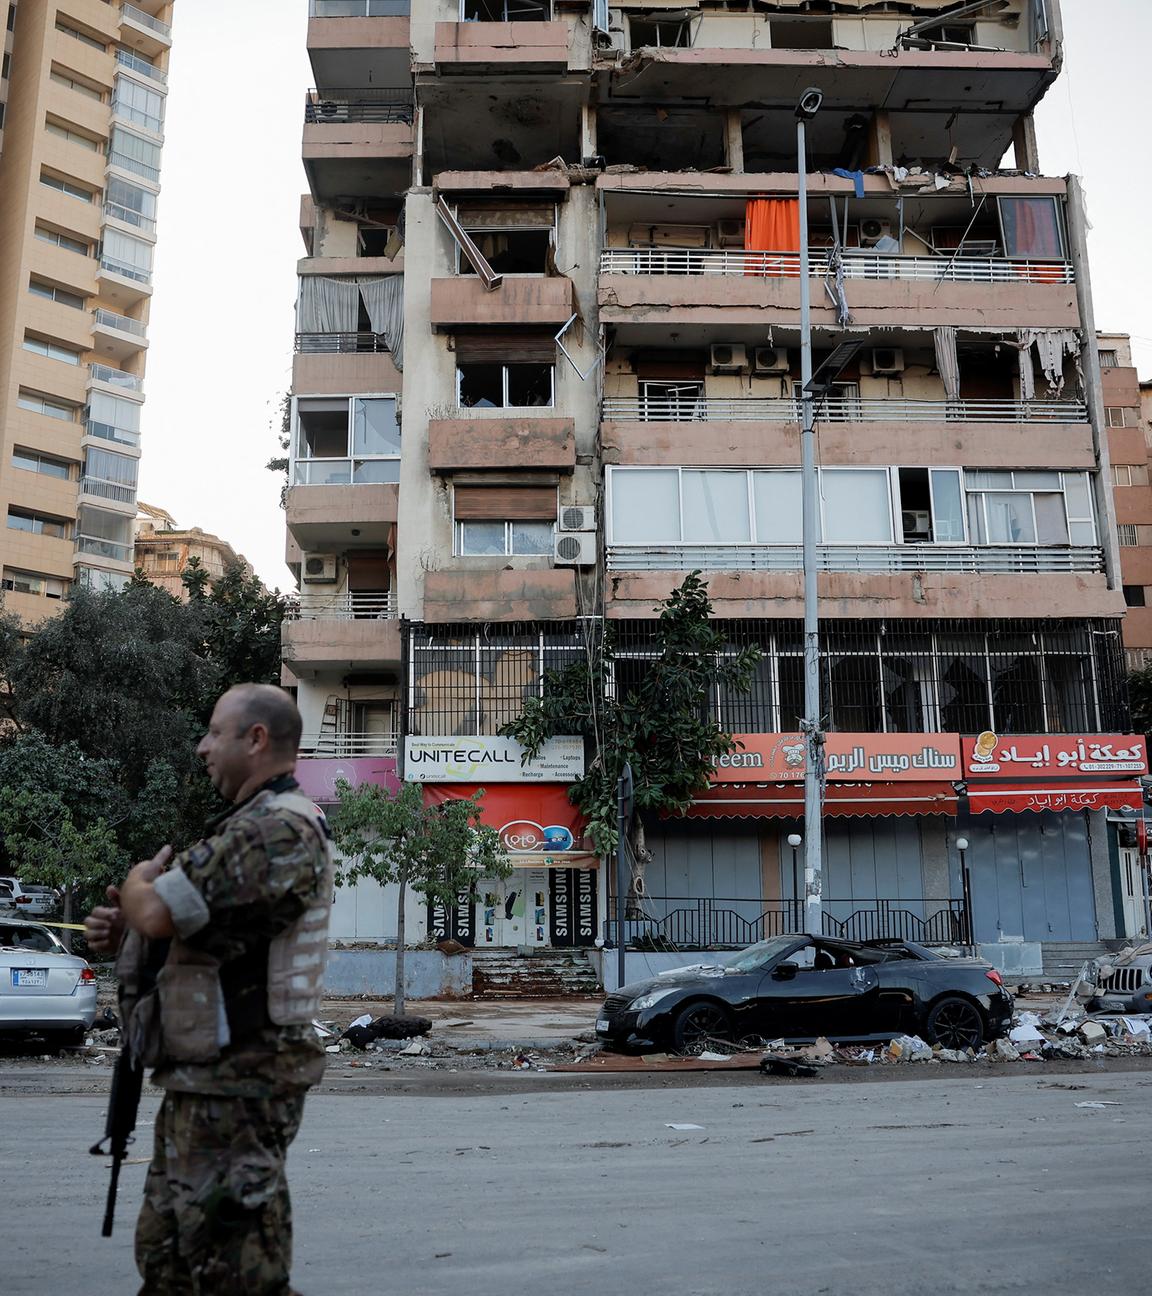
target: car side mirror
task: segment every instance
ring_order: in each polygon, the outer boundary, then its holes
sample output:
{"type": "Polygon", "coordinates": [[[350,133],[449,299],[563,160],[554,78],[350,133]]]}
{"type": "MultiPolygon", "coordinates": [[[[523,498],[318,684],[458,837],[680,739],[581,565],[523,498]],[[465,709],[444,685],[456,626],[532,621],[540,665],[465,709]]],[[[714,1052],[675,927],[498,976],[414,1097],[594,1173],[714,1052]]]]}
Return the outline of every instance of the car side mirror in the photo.
{"type": "Polygon", "coordinates": [[[773,972],[773,979],[784,981],[793,979],[797,976],[798,968],[796,964],[786,962],[776,967],[773,972]]]}

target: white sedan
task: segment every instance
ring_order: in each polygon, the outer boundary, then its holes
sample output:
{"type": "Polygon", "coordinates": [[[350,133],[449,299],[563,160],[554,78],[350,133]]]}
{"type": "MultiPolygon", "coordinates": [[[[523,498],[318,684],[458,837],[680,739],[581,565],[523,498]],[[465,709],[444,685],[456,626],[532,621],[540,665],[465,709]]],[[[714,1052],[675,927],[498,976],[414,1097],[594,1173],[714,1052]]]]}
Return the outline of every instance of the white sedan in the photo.
{"type": "Polygon", "coordinates": [[[39,924],[0,918],[0,1034],[34,1033],[52,1037],[62,1043],[80,1042],[97,1015],[97,977],[84,958],[70,954],[48,928],[39,924]]]}

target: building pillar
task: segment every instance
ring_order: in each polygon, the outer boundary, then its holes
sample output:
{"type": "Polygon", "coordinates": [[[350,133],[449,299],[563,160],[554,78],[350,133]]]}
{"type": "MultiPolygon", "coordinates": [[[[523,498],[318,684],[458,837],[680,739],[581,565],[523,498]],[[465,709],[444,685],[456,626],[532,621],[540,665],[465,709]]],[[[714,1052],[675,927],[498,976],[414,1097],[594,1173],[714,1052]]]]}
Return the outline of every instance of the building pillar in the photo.
{"type": "Polygon", "coordinates": [[[1016,169],[1033,174],[1040,174],[1040,166],[1038,156],[1038,148],[1033,114],[1030,112],[1019,115],[1013,128],[1013,144],[1016,169]]]}
{"type": "Polygon", "coordinates": [[[726,162],[733,174],[744,174],[744,159],[742,129],[742,111],[738,109],[727,109],[725,116],[725,136],[726,162]]]}
{"type": "Polygon", "coordinates": [[[868,165],[873,166],[886,166],[890,167],[894,165],[892,138],[890,116],[888,110],[878,109],[874,113],[869,127],[868,150],[868,165]]]}
{"type": "Polygon", "coordinates": [[[1113,879],[1113,858],[1109,846],[1109,830],[1106,810],[1087,811],[1088,848],[1096,913],[1097,936],[1101,940],[1108,940],[1117,938],[1117,929],[1113,879]]]}
{"type": "Polygon", "coordinates": [[[597,127],[596,110],[594,106],[589,104],[583,104],[581,111],[581,160],[597,156],[597,127]]]}

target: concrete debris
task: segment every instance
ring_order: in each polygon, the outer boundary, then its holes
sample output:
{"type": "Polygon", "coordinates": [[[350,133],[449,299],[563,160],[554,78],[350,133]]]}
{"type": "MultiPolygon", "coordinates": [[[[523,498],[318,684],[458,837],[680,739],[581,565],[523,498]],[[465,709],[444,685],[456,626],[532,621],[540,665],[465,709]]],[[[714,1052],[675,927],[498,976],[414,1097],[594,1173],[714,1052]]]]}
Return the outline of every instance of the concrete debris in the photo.
{"type": "Polygon", "coordinates": [[[885,1055],[890,1061],[903,1062],[911,1061],[916,1062],[931,1061],[936,1058],[932,1048],[923,1040],[917,1036],[901,1036],[892,1040],[885,1051],[885,1055]]]}
{"type": "Polygon", "coordinates": [[[1096,1045],[1102,1042],[1108,1037],[1108,1033],[1104,1026],[1094,1021],[1084,1021],[1079,1027],[1077,1031],[1078,1036],[1085,1044],[1096,1045]]]}
{"type": "Polygon", "coordinates": [[[429,1044],[421,1040],[415,1040],[399,1050],[400,1056],[426,1056],[430,1055],[432,1051],[429,1044]]]}
{"type": "Polygon", "coordinates": [[[1004,1039],[999,1039],[991,1043],[988,1049],[989,1056],[995,1061],[1020,1061],[1020,1052],[1010,1040],[1004,1039]]]}
{"type": "Polygon", "coordinates": [[[1045,1037],[1036,1025],[1024,1024],[1010,1030],[1008,1038],[1014,1044],[1021,1044],[1042,1043],[1045,1037]]]}

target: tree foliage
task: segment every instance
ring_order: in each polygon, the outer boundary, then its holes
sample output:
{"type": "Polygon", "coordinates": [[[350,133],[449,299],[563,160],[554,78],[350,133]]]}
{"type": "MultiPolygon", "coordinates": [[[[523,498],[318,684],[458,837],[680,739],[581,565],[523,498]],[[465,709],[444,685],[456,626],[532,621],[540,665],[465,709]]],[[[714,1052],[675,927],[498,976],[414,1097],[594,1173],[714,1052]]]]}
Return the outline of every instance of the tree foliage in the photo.
{"type": "Polygon", "coordinates": [[[1152,666],[1147,666],[1139,670],[1133,671],[1128,675],[1129,700],[1133,730],[1146,736],[1152,734],[1152,666]]]}
{"type": "MultiPolygon", "coordinates": [[[[618,841],[617,785],[625,764],[632,765],[636,809],[684,815],[694,798],[708,783],[716,758],[734,752],[739,744],[713,720],[711,701],[718,687],[728,695],[748,692],[761,654],[754,645],[730,653],[722,633],[710,622],[711,607],[706,584],[695,571],[673,592],[660,611],[651,655],[632,676],[625,672],[631,661],[616,658],[610,626],[591,646],[585,659],[544,675],[542,696],[529,698],[521,715],[500,730],[524,745],[529,759],[537,754],[546,738],[561,735],[583,735],[592,755],[585,772],[568,794],[588,820],[589,835],[598,853],[614,853],[618,841]]],[[[636,814],[633,849],[641,868],[645,857],[643,816],[636,814]]]]}
{"type": "Polygon", "coordinates": [[[414,890],[426,900],[455,905],[458,893],[469,888],[477,877],[507,877],[512,868],[497,832],[480,821],[483,790],[471,798],[452,800],[436,806],[425,806],[421,784],[405,783],[396,793],[372,783],[353,788],[342,779],[337,785],[340,801],[329,822],[334,844],[347,863],[337,871],[337,884],[354,883],[365,876],[383,885],[398,885],[395,1011],[400,1015],[404,1009],[405,902],[408,888],[414,890]]]}

